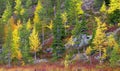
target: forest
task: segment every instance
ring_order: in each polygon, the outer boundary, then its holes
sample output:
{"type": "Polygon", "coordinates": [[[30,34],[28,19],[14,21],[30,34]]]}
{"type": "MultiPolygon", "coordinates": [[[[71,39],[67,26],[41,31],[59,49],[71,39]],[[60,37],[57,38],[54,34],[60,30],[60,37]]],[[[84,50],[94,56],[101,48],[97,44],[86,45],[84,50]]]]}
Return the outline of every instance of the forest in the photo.
{"type": "Polygon", "coordinates": [[[0,71],[120,71],[120,0],[0,0],[0,71]]]}

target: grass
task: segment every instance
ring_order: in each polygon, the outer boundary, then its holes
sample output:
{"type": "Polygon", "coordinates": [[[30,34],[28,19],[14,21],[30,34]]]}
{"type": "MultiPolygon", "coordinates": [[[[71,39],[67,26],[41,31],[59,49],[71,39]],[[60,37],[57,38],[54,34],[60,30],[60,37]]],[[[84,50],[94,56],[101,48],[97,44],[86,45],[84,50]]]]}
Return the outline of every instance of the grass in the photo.
{"type": "Polygon", "coordinates": [[[22,66],[18,67],[18,66],[7,68],[9,67],[0,67],[0,71],[120,71],[120,67],[119,67],[112,68],[108,66],[104,67],[104,65],[102,69],[101,66],[99,69],[98,65],[99,66],[98,64],[97,67],[95,65],[91,65],[78,63],[70,65],[68,66],[70,67],[65,68],[64,65],[62,65],[54,63],[43,63],[39,64],[26,66],[22,66]]]}

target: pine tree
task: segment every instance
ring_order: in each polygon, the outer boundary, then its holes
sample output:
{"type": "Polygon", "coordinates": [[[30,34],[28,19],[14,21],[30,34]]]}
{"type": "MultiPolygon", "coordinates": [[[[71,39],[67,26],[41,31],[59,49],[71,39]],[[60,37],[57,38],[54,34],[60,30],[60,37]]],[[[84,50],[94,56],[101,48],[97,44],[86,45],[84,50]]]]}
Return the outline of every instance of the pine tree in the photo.
{"type": "Polygon", "coordinates": [[[35,62],[37,58],[36,55],[37,51],[42,48],[41,45],[40,40],[38,36],[38,32],[36,31],[35,27],[34,27],[31,34],[30,33],[29,41],[31,53],[32,51],[34,54],[34,58],[35,62]]]}

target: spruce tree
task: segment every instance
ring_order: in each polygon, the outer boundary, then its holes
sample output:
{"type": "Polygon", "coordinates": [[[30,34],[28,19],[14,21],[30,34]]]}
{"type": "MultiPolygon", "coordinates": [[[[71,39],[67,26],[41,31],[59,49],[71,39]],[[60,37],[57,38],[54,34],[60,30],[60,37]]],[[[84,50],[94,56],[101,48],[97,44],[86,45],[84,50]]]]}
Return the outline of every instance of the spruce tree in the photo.
{"type": "Polygon", "coordinates": [[[27,30],[27,26],[29,23],[30,25],[30,19],[27,24],[23,24],[21,28],[19,29],[20,37],[20,47],[22,55],[23,58],[22,58],[25,63],[31,62],[29,61],[32,59],[30,53],[30,48],[29,41],[30,31],[29,27],[30,28],[29,26],[28,28],[27,30]]]}
{"type": "Polygon", "coordinates": [[[83,12],[81,8],[82,1],[80,0],[65,0],[65,8],[67,15],[68,20],[67,20],[69,24],[76,24],[76,17],[78,19],[79,18],[82,13],[83,15],[83,12]]]}
{"type": "Polygon", "coordinates": [[[11,41],[12,43],[12,35],[11,31],[12,33],[12,29],[9,21],[7,25],[8,30],[6,34],[6,36],[2,50],[2,56],[3,60],[1,60],[5,63],[8,62],[8,65],[10,68],[11,64],[11,55],[12,51],[11,50],[12,46],[11,41]],[[6,59],[6,57],[7,57],[7,58],[6,59]]]}
{"type": "Polygon", "coordinates": [[[62,53],[64,53],[64,45],[62,40],[65,36],[65,29],[63,25],[61,16],[60,12],[58,12],[55,19],[53,23],[53,32],[54,40],[52,45],[54,56],[54,57],[59,58],[57,57],[61,56],[62,53]],[[59,54],[60,54],[60,55],[59,56],[59,54]]]}

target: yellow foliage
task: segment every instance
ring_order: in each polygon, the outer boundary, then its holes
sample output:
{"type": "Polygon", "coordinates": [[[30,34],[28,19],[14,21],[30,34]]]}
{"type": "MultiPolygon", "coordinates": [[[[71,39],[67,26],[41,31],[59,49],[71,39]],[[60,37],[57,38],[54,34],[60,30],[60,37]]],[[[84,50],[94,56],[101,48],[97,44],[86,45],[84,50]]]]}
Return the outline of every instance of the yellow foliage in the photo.
{"type": "Polygon", "coordinates": [[[28,30],[33,28],[32,27],[32,26],[30,18],[27,22],[27,28],[28,30]]]}
{"type": "Polygon", "coordinates": [[[15,28],[20,29],[18,28],[22,27],[21,20],[18,20],[17,23],[17,27],[15,28]]]}
{"type": "Polygon", "coordinates": [[[67,55],[65,56],[64,65],[66,69],[69,65],[69,55],[67,55]]]}
{"type": "Polygon", "coordinates": [[[50,24],[45,26],[46,27],[50,29],[51,31],[53,27],[53,21],[51,20],[50,24]]]}
{"type": "Polygon", "coordinates": [[[15,4],[15,9],[14,13],[17,14],[21,15],[20,14],[20,12],[22,8],[22,4],[21,0],[15,0],[16,6],[15,4]]]}
{"type": "Polygon", "coordinates": [[[66,12],[62,13],[61,17],[62,15],[62,20],[63,24],[67,22],[67,13],[66,12]]]}
{"type": "MultiPolygon", "coordinates": [[[[107,45],[106,40],[107,42],[107,38],[105,32],[107,29],[106,24],[101,22],[99,18],[95,18],[97,22],[97,27],[96,31],[95,38],[94,37],[92,44],[93,42],[94,46],[93,48],[98,51],[103,52],[102,57],[101,55],[101,59],[106,57],[107,56],[106,53],[106,47],[108,47],[104,45],[107,45]]],[[[89,52],[89,51],[88,50],[88,52],[89,52]]]]}
{"type": "Polygon", "coordinates": [[[105,3],[104,3],[101,8],[100,11],[102,12],[106,12],[106,8],[105,3]]]}
{"type": "MultiPolygon", "coordinates": [[[[9,19],[9,23],[10,25],[12,30],[16,29],[17,27],[17,25],[13,22],[15,22],[13,16],[9,19]]],[[[4,32],[5,38],[4,36],[5,40],[8,32],[8,24],[5,24],[4,27],[4,32]]]]}
{"type": "Polygon", "coordinates": [[[38,36],[38,32],[36,30],[34,26],[32,33],[31,33],[29,38],[30,48],[32,52],[34,52],[38,51],[38,50],[40,47],[40,41],[38,36]]]}
{"type": "Polygon", "coordinates": [[[82,1],[78,1],[80,2],[77,2],[75,8],[76,6],[76,12],[78,12],[78,16],[80,14],[83,14],[84,13],[81,7],[82,3],[82,1]]]}
{"type": "Polygon", "coordinates": [[[108,41],[109,46],[112,47],[113,47],[116,42],[113,35],[111,35],[106,38],[110,39],[108,41]]]}
{"type": "Polygon", "coordinates": [[[9,22],[11,26],[12,30],[16,29],[17,25],[16,26],[15,21],[13,17],[13,15],[9,20],[9,22]]]}
{"type": "Polygon", "coordinates": [[[107,55],[106,52],[107,54],[106,48],[102,48],[103,53],[101,58],[104,59],[108,56],[107,55]]]}
{"type": "Polygon", "coordinates": [[[13,37],[12,41],[12,45],[11,52],[12,50],[11,57],[12,58],[16,58],[20,60],[22,57],[22,55],[20,49],[19,50],[20,43],[19,30],[19,26],[21,25],[17,25],[17,27],[12,33],[12,37],[13,37]]]}
{"type": "Polygon", "coordinates": [[[20,15],[24,15],[25,11],[25,9],[23,7],[20,12],[20,15]]]}
{"type": "Polygon", "coordinates": [[[39,13],[40,12],[42,7],[40,1],[41,0],[39,0],[34,13],[34,19],[33,20],[34,24],[39,23],[40,20],[38,12],[39,13]]]}
{"type": "Polygon", "coordinates": [[[120,9],[120,0],[109,0],[111,1],[109,11],[108,9],[108,13],[112,13],[114,10],[119,9],[120,9]]]}
{"type": "Polygon", "coordinates": [[[89,46],[86,50],[86,54],[89,55],[91,54],[92,48],[89,46]]]}
{"type": "Polygon", "coordinates": [[[75,43],[73,40],[73,36],[71,36],[68,40],[67,44],[69,44],[74,45],[75,43]]]}
{"type": "Polygon", "coordinates": [[[39,17],[38,13],[35,13],[33,21],[35,25],[36,24],[39,23],[40,20],[39,17]]]}
{"type": "Polygon", "coordinates": [[[120,23],[118,23],[119,28],[120,27],[120,23]]]}
{"type": "Polygon", "coordinates": [[[36,7],[35,13],[38,13],[41,9],[42,8],[40,0],[38,0],[38,3],[36,7]]]}
{"type": "Polygon", "coordinates": [[[95,47],[97,50],[100,46],[101,45],[106,41],[106,37],[105,30],[107,30],[106,24],[104,23],[102,24],[100,20],[97,18],[96,17],[97,24],[97,28],[94,40],[93,39],[93,44],[97,46],[95,47]],[[97,47],[98,48],[96,48],[96,47],[97,47]]]}

